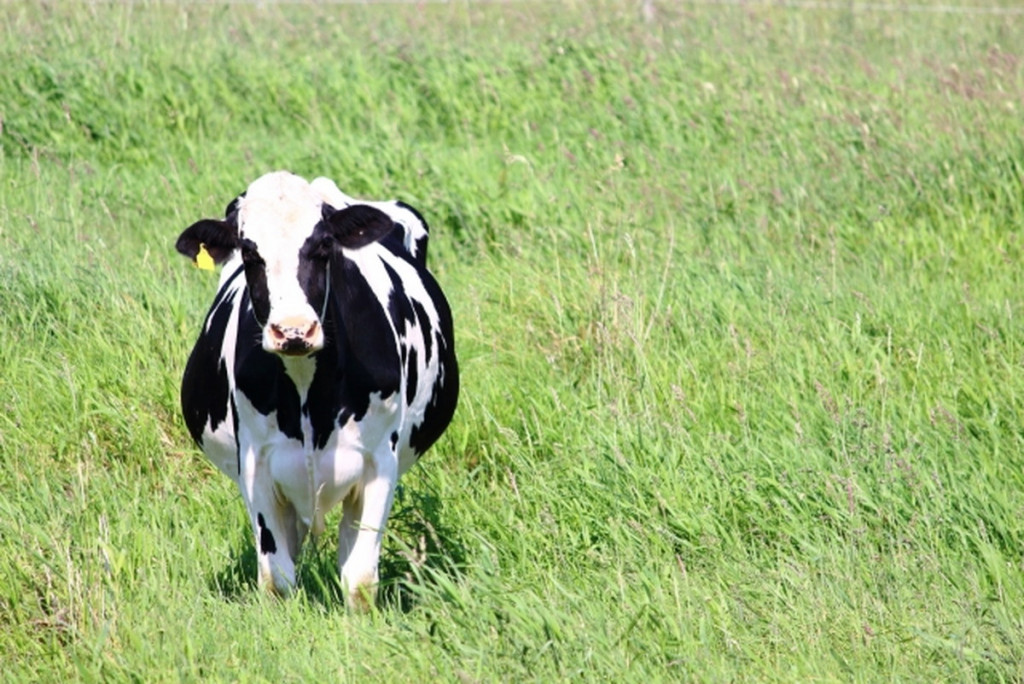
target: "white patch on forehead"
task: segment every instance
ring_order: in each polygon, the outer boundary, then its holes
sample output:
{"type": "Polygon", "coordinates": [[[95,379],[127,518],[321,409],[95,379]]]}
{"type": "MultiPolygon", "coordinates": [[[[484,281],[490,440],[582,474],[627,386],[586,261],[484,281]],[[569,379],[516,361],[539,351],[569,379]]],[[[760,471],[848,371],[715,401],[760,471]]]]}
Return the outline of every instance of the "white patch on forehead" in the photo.
{"type": "Polygon", "coordinates": [[[287,172],[274,172],[263,176],[252,183],[239,203],[239,226],[242,237],[253,240],[269,267],[271,260],[267,258],[293,248],[296,257],[299,248],[321,219],[322,195],[314,190],[305,179],[287,172]],[[271,250],[277,254],[264,254],[264,248],[271,250]]]}

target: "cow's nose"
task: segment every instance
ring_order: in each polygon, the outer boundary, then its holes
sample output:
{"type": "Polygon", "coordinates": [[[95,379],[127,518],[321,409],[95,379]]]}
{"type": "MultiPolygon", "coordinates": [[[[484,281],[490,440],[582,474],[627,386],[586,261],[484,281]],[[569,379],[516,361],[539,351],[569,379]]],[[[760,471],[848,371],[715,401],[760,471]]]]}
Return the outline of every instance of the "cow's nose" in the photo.
{"type": "Polygon", "coordinates": [[[310,321],[304,318],[291,318],[268,324],[269,337],[275,350],[287,354],[303,354],[315,351],[322,347],[322,338],[320,324],[317,320],[310,321]]]}
{"type": "Polygon", "coordinates": [[[283,342],[296,340],[301,341],[309,341],[316,337],[319,330],[319,323],[315,321],[307,323],[292,324],[286,321],[278,323],[271,323],[269,327],[272,338],[278,342],[283,342]]]}

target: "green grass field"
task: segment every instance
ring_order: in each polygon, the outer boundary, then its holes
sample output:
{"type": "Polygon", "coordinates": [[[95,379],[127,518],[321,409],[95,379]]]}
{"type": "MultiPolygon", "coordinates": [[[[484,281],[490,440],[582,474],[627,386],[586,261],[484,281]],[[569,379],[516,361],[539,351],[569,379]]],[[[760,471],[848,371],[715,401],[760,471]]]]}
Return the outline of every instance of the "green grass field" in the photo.
{"type": "Polygon", "coordinates": [[[640,2],[350,5],[0,2],[0,681],[539,681],[1022,682],[1024,676],[1024,15],[657,3],[654,21],[643,20],[640,2]],[[217,280],[173,252],[177,234],[199,217],[216,216],[252,179],[277,168],[332,177],[350,194],[412,202],[432,224],[431,263],[453,306],[465,390],[452,428],[403,482],[386,540],[379,611],[350,616],[340,599],[332,533],[306,549],[297,598],[282,603],[255,588],[255,555],[241,498],[191,444],[178,410],[178,382],[217,280]]]}

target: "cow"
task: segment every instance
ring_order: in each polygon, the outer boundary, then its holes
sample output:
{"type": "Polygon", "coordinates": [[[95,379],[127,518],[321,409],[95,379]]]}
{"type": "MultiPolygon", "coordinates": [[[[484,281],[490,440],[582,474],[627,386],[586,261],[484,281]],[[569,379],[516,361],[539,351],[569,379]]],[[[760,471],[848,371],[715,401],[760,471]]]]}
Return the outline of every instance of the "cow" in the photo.
{"type": "Polygon", "coordinates": [[[398,480],[441,435],[452,419],[457,404],[459,381],[449,304],[426,265],[428,227],[419,212],[403,202],[360,201],[348,196],[326,177],[311,181],[281,170],[261,176],[227,206],[224,219],[203,219],[189,226],[178,238],[175,249],[198,264],[222,265],[218,289],[184,371],[180,404],[190,435],[212,463],[237,484],[248,512],[257,550],[259,586],[284,597],[295,589],[295,563],[307,535],[323,532],[325,515],[340,503],[343,510],[338,532],[338,565],[347,606],[365,611],[374,605],[382,537],[398,480]]]}

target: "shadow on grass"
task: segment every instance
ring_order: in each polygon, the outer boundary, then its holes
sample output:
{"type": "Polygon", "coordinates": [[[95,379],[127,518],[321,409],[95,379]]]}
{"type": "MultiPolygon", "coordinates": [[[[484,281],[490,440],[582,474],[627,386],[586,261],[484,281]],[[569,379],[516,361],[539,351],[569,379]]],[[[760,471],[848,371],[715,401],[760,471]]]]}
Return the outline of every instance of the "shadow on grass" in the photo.
{"type": "MultiPolygon", "coordinates": [[[[415,607],[418,595],[429,589],[432,583],[431,577],[442,575],[456,577],[465,564],[465,546],[455,531],[442,524],[442,504],[439,498],[431,493],[422,491],[407,491],[399,484],[385,536],[379,564],[378,608],[408,612],[415,607]]],[[[331,610],[343,608],[345,601],[337,565],[336,514],[320,539],[307,539],[298,563],[297,580],[300,595],[310,602],[331,610]]],[[[220,594],[225,600],[240,601],[257,593],[257,558],[255,544],[246,527],[232,561],[210,578],[208,585],[211,591],[220,594]]]]}

